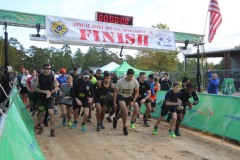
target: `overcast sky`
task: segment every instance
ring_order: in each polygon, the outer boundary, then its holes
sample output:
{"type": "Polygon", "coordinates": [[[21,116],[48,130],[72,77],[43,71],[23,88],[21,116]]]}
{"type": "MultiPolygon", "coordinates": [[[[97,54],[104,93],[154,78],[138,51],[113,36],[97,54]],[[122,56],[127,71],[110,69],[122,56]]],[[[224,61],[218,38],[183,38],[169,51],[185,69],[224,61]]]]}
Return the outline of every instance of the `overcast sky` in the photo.
{"type": "MultiPolygon", "coordinates": [[[[134,26],[143,27],[150,27],[158,23],[167,24],[172,32],[173,31],[205,35],[205,51],[231,49],[240,44],[240,21],[237,19],[240,14],[240,0],[218,0],[223,20],[211,44],[207,43],[209,21],[207,20],[206,30],[204,34],[204,31],[209,1],[210,0],[124,0],[49,0],[28,0],[0,0],[0,9],[32,13],[43,15],[50,15],[66,17],[87,20],[95,21],[95,12],[98,11],[117,14],[129,15],[134,17],[134,26]]],[[[29,34],[36,34],[36,29],[9,27],[8,28],[9,37],[17,38],[20,43],[26,48],[32,45],[40,47],[47,47],[54,46],[59,49],[62,45],[53,45],[46,42],[35,42],[29,40],[29,34]]],[[[70,46],[74,52],[78,47],[84,52],[86,52],[88,47],[74,46],[70,46]]],[[[129,50],[124,53],[127,54],[136,53],[136,51],[129,51],[129,50]]],[[[4,35],[1,25],[0,36],[4,35]]],[[[46,34],[43,29],[40,34],[46,34]]],[[[179,46],[183,44],[176,44],[179,46]]],[[[179,58],[182,58],[181,54],[179,58]]],[[[194,47],[193,50],[195,52],[194,47]]]]}

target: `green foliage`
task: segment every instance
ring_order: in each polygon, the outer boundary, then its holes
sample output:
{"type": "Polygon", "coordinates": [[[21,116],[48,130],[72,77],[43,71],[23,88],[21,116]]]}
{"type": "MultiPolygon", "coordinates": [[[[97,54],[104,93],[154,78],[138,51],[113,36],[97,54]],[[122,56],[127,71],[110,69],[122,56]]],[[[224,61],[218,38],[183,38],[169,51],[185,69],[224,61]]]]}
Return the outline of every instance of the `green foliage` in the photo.
{"type": "MultiPolygon", "coordinates": [[[[79,48],[74,54],[69,45],[64,45],[59,49],[53,47],[47,48],[39,48],[35,46],[31,46],[29,49],[25,49],[15,38],[9,38],[9,62],[13,69],[20,71],[21,68],[24,67],[30,70],[35,69],[37,70],[42,69],[42,65],[45,63],[50,63],[54,69],[59,70],[63,67],[67,69],[67,71],[72,71],[75,67],[84,69],[89,69],[89,67],[101,67],[111,62],[114,62],[120,65],[123,61],[123,59],[119,57],[119,55],[105,48],[93,47],[89,47],[88,51],[84,54],[79,48]]],[[[156,71],[179,72],[183,72],[184,62],[180,63],[177,56],[178,52],[148,51],[150,50],[144,51],[138,51],[136,57],[129,55],[125,55],[125,59],[129,64],[138,69],[156,71]]],[[[187,71],[196,71],[196,59],[188,59],[187,66],[187,71]]],[[[4,62],[4,40],[0,38],[1,50],[0,66],[3,70],[4,62]]],[[[218,70],[223,66],[223,61],[221,61],[220,64],[215,65],[215,66],[210,63],[208,66],[218,70]]],[[[152,27],[164,29],[169,29],[168,26],[160,23],[152,27]]],[[[196,78],[194,74],[192,79],[196,78]]],[[[188,77],[192,76],[187,75],[188,77]]]]}
{"type": "Polygon", "coordinates": [[[240,45],[238,45],[233,47],[236,49],[239,49],[240,47],[240,45]]]}

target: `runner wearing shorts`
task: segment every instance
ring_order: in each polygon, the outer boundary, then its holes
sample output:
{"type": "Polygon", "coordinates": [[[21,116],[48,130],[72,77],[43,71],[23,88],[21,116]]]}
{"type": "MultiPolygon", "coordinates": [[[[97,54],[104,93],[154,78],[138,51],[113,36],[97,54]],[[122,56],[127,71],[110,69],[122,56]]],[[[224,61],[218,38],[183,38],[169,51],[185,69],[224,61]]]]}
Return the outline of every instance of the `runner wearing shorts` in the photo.
{"type": "Polygon", "coordinates": [[[187,87],[180,90],[181,94],[181,98],[180,98],[182,102],[182,106],[183,106],[182,110],[178,109],[177,110],[177,118],[175,130],[175,135],[177,136],[181,136],[179,130],[179,126],[180,128],[181,123],[184,118],[186,111],[186,106],[189,106],[189,110],[190,108],[191,110],[193,105],[197,105],[199,103],[199,99],[197,93],[192,89],[194,88],[192,84],[191,83],[187,83],[186,86],[187,87]],[[193,103],[188,100],[192,97],[193,97],[194,101],[193,103]]]}
{"type": "Polygon", "coordinates": [[[43,132],[43,126],[42,126],[44,118],[44,112],[47,110],[50,116],[50,121],[51,129],[50,134],[53,138],[55,136],[54,125],[55,121],[54,114],[54,97],[53,97],[55,93],[58,89],[58,85],[59,85],[56,79],[50,72],[51,67],[50,64],[43,64],[44,72],[37,76],[35,80],[34,87],[35,92],[38,92],[37,104],[38,112],[38,117],[39,127],[38,134],[42,134],[43,132]]]}
{"type": "Polygon", "coordinates": [[[132,116],[131,123],[130,127],[133,129],[137,128],[135,127],[135,123],[136,117],[138,115],[140,108],[142,104],[145,104],[146,108],[146,115],[144,119],[144,125],[145,127],[149,127],[147,121],[150,116],[151,106],[149,99],[151,94],[149,82],[145,81],[146,77],[146,73],[144,72],[140,72],[138,79],[137,78],[139,85],[139,93],[138,97],[133,105],[134,109],[132,116]]]}
{"type": "Polygon", "coordinates": [[[127,121],[128,109],[129,104],[133,105],[135,102],[138,96],[139,92],[139,85],[138,81],[134,78],[134,70],[132,69],[128,69],[126,77],[124,77],[117,82],[115,86],[114,93],[114,103],[115,111],[117,108],[117,104],[119,107],[119,109],[117,109],[121,112],[118,114],[117,113],[118,111],[116,113],[116,117],[113,118],[113,128],[115,129],[117,126],[117,120],[121,118],[122,118],[123,122],[123,131],[124,135],[128,135],[128,131],[126,125],[127,121]],[[134,97],[132,97],[133,93],[134,93],[134,97]]]}
{"type": "Polygon", "coordinates": [[[60,100],[61,108],[63,108],[63,116],[62,114],[63,118],[62,123],[64,125],[66,125],[66,122],[68,126],[72,126],[71,119],[73,110],[72,107],[72,102],[73,100],[70,94],[70,92],[72,88],[73,84],[73,80],[72,76],[67,76],[67,80],[66,78],[67,83],[61,85],[59,90],[60,100]],[[66,111],[67,109],[67,113],[66,111]]]}
{"type": "Polygon", "coordinates": [[[89,110],[92,104],[94,95],[94,87],[91,81],[89,81],[89,73],[87,70],[83,72],[82,77],[82,78],[77,80],[73,87],[71,91],[71,95],[73,99],[73,105],[74,121],[73,125],[71,127],[72,129],[76,127],[78,123],[77,121],[78,115],[78,110],[81,109],[81,105],[83,107],[84,113],[82,125],[82,131],[85,132],[87,131],[86,125],[85,123],[87,122],[89,114],[89,110]]]}
{"type": "Polygon", "coordinates": [[[103,80],[99,80],[96,85],[97,88],[95,94],[95,105],[97,110],[96,114],[97,122],[97,131],[100,131],[100,129],[105,129],[104,124],[103,126],[103,121],[105,117],[105,115],[107,95],[110,91],[110,90],[114,88],[113,84],[109,81],[111,81],[111,76],[108,72],[104,72],[104,75],[103,80]]]}
{"type": "Polygon", "coordinates": [[[173,84],[173,89],[172,89],[166,93],[165,98],[165,99],[161,108],[161,115],[158,119],[156,123],[152,132],[155,135],[159,134],[158,133],[158,127],[159,123],[163,120],[165,115],[170,111],[170,112],[172,115],[172,119],[169,130],[169,133],[172,138],[175,138],[176,136],[173,130],[173,128],[175,125],[177,118],[176,109],[177,107],[181,107],[181,99],[180,101],[181,93],[179,91],[180,87],[180,83],[177,81],[176,80],[173,84]]]}

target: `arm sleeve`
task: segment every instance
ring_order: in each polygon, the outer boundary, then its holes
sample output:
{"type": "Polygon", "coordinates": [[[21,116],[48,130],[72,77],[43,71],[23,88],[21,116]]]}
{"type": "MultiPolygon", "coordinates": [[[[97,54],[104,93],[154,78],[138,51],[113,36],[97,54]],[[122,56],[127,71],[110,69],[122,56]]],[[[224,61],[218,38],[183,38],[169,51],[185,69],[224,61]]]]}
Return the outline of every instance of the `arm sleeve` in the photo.
{"type": "Polygon", "coordinates": [[[208,73],[208,77],[209,79],[212,78],[212,72],[210,70],[208,73]]]}

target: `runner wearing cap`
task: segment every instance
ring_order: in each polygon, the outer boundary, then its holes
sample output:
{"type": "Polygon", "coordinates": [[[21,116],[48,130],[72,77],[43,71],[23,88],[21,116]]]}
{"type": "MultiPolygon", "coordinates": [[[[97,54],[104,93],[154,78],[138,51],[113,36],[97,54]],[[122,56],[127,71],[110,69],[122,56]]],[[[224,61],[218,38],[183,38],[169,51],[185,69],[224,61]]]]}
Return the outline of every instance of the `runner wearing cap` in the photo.
{"type": "MultiPolygon", "coordinates": [[[[59,87],[61,87],[61,85],[67,82],[66,69],[65,68],[61,68],[60,72],[61,74],[57,79],[59,83],[59,87]]],[[[61,117],[63,117],[63,109],[60,102],[59,103],[59,104],[61,107],[60,106],[61,110],[61,117]]],[[[55,114],[57,114],[58,109],[56,105],[56,109],[55,107],[54,110],[55,114]]],[[[58,99],[59,97],[59,92],[58,94],[58,99]]]]}
{"type": "Polygon", "coordinates": [[[77,127],[78,121],[77,123],[78,114],[78,110],[81,109],[81,105],[83,107],[84,113],[82,125],[82,131],[85,132],[87,131],[86,124],[88,118],[89,112],[90,107],[92,103],[94,94],[94,89],[93,85],[91,81],[89,81],[89,72],[85,70],[82,75],[82,78],[77,81],[74,85],[71,91],[71,95],[73,99],[73,104],[74,122],[72,126],[71,127],[72,129],[77,127]]]}

